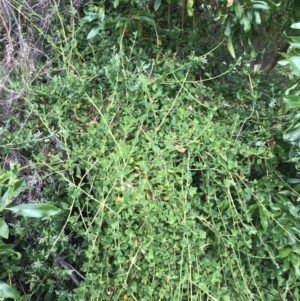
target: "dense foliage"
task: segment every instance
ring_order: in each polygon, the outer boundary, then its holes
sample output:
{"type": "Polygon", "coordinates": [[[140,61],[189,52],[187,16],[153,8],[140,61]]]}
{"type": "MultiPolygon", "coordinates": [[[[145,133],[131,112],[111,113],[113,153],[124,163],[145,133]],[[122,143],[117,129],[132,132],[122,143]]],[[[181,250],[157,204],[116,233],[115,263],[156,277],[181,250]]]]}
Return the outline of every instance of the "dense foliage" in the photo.
{"type": "MultiPolygon", "coordinates": [[[[45,0],[43,8],[33,1],[1,0],[2,20],[6,46],[2,48],[0,126],[2,174],[13,176],[13,183],[23,183],[9,200],[12,205],[0,217],[0,234],[4,239],[0,246],[2,272],[0,276],[0,291],[6,296],[23,300],[260,300],[299,300],[300,258],[299,202],[300,175],[299,170],[299,107],[300,45],[297,1],[184,1],[163,0],[63,1],[53,4],[45,0]],[[39,219],[15,216],[13,210],[26,205],[32,210],[48,208],[39,219]],[[53,216],[49,210],[60,208],[61,214],[53,216]],[[8,253],[3,249],[9,245],[12,252],[8,253]]],[[[4,176],[1,186],[9,190],[9,184],[4,176]]]]}

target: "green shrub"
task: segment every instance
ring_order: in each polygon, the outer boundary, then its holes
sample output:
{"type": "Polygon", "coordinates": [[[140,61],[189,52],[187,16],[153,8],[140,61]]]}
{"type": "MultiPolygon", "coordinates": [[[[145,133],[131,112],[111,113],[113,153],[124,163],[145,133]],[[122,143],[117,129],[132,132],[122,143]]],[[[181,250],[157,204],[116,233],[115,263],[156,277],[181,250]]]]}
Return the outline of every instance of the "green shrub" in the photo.
{"type": "MultiPolygon", "coordinates": [[[[135,5],[132,16],[124,13],[125,2],[120,3],[121,11],[109,9],[104,13],[101,0],[97,5],[84,8],[77,28],[67,26],[56,30],[57,37],[47,36],[47,41],[52,48],[53,64],[46,79],[39,73],[30,84],[23,98],[27,105],[11,117],[13,126],[3,127],[1,134],[6,144],[0,151],[3,157],[18,147],[29,153],[26,163],[42,177],[42,188],[39,197],[66,211],[54,220],[22,220],[12,225],[16,250],[24,254],[19,266],[12,266],[13,273],[8,274],[24,293],[22,300],[282,300],[299,299],[298,281],[299,277],[298,185],[299,175],[293,163],[287,161],[291,147],[282,137],[286,124],[285,116],[278,114],[276,107],[268,104],[270,100],[268,79],[254,75],[239,62],[222,66],[213,62],[215,51],[202,54],[203,49],[194,50],[195,45],[207,43],[190,38],[198,31],[189,31],[189,41],[184,40],[184,28],[159,28],[158,22],[143,5],[135,5]],[[181,47],[179,53],[161,44],[160,34],[174,46],[178,36],[181,47]],[[219,72],[228,76],[218,82],[219,72]],[[29,234],[27,228],[35,229],[29,234]]],[[[192,18],[186,22],[187,28],[193,27],[192,18]]],[[[178,25],[183,17],[173,21],[178,25]]],[[[224,54],[219,62],[229,58],[224,54]]]]}
{"type": "MultiPolygon", "coordinates": [[[[90,79],[102,72],[90,63],[89,70],[82,69],[76,74],[66,73],[64,77],[56,77],[46,86],[34,88],[39,94],[42,88],[45,102],[37,107],[37,115],[50,127],[56,127],[61,151],[55,154],[51,149],[48,157],[35,156],[36,163],[47,166],[53,182],[60,181],[60,193],[66,204],[71,201],[70,215],[62,233],[71,232],[72,240],[84,254],[76,258],[77,266],[85,276],[85,281],[71,293],[55,293],[60,299],[99,300],[123,299],[144,300],[223,300],[262,300],[276,300],[290,293],[297,295],[297,290],[292,288],[297,278],[297,207],[290,201],[299,196],[287,181],[296,176],[296,172],[286,166],[286,146],[282,141],[279,128],[272,128],[273,122],[281,122],[266,105],[259,102],[260,94],[253,92],[240,96],[245,107],[238,107],[191,78],[188,65],[176,69],[177,60],[154,70],[152,79],[147,79],[147,72],[137,73],[138,68],[114,54],[103,75],[108,77],[106,90],[100,85],[92,91],[88,90],[90,79]],[[142,81],[134,90],[128,82],[136,73],[142,81]],[[292,287],[287,292],[286,285],[292,287]]],[[[54,247],[59,253],[67,254],[67,245],[54,247]]],[[[47,130],[41,125],[41,131],[47,130]]]]}

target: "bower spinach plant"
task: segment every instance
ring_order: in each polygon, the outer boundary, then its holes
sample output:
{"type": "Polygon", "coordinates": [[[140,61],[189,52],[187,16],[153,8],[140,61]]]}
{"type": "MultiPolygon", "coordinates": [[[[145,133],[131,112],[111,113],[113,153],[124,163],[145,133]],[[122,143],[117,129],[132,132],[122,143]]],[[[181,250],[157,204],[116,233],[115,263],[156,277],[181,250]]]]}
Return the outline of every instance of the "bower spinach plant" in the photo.
{"type": "MultiPolygon", "coordinates": [[[[10,170],[0,170],[0,236],[5,239],[9,239],[9,227],[5,219],[5,211],[10,211],[18,215],[27,217],[42,218],[49,217],[60,213],[62,210],[50,204],[22,204],[14,206],[10,206],[13,201],[17,198],[22,191],[24,184],[24,179],[18,179],[18,164],[10,164],[10,170]]],[[[11,286],[0,280],[0,297],[17,299],[21,299],[19,293],[11,286]]],[[[14,251],[14,244],[7,244],[0,240],[0,256],[5,258],[16,255],[18,259],[21,257],[21,253],[14,251]]]]}

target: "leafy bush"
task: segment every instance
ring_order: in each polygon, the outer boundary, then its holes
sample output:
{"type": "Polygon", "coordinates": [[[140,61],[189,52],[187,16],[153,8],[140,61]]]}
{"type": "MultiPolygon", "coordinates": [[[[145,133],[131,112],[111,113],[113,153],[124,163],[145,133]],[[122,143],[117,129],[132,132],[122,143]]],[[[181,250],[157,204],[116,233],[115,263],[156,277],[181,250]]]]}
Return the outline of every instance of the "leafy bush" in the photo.
{"type": "MultiPolygon", "coordinates": [[[[81,18],[80,22],[56,29],[56,36],[44,35],[51,48],[52,61],[46,75],[40,71],[30,83],[19,110],[10,115],[10,124],[2,128],[1,136],[6,143],[0,154],[7,159],[16,148],[28,155],[22,167],[41,177],[39,197],[66,211],[55,219],[11,221],[14,249],[23,255],[22,262],[7,267],[2,279],[11,279],[24,293],[22,300],[275,300],[298,300],[299,258],[298,201],[299,174],[294,163],[287,160],[291,151],[290,144],[283,140],[282,135],[287,126],[285,111],[269,102],[282,94],[275,82],[277,91],[271,96],[269,79],[251,71],[249,67],[253,56],[242,55],[242,50],[235,50],[242,57],[236,62],[230,62],[221,42],[217,49],[211,50],[217,39],[212,35],[206,36],[207,42],[191,39],[207,29],[196,28],[201,20],[185,19],[182,8],[180,17],[176,19],[176,3],[153,1],[149,10],[143,1],[132,1],[132,14],[127,13],[128,1],[114,1],[114,6],[106,1],[98,1],[78,11],[71,9],[67,19],[81,18]],[[167,19],[163,13],[172,7],[167,19]]],[[[204,23],[216,17],[216,10],[212,8],[204,23]]],[[[230,5],[229,12],[223,19],[230,18],[236,13],[230,5]]],[[[217,24],[206,30],[218,30],[226,24],[217,24]]],[[[64,16],[59,14],[57,19],[63,24],[64,16]]],[[[202,9],[194,4],[194,12],[202,9]]],[[[229,2],[222,1],[223,10],[229,2]]]]}
{"type": "MultiPolygon", "coordinates": [[[[130,298],[148,300],[159,299],[174,300],[214,298],[218,300],[256,300],[259,294],[261,300],[276,300],[290,293],[297,297],[298,291],[292,288],[296,282],[298,270],[297,240],[298,234],[296,225],[297,207],[291,202],[299,196],[292,186],[297,173],[286,166],[286,146],[282,140],[280,127],[282,123],[264,103],[259,102],[260,93],[241,94],[241,103],[256,113],[249,116],[249,110],[238,106],[192,78],[188,64],[178,69],[178,61],[174,60],[154,70],[149,80],[147,69],[141,72],[138,66],[119,55],[113,54],[104,71],[90,63],[88,70],[82,69],[76,74],[66,72],[65,77],[55,76],[49,84],[35,87],[37,98],[41,92],[46,102],[36,107],[36,113],[42,120],[40,131],[56,127],[60,148],[56,154],[54,148],[48,150],[48,156],[35,155],[36,164],[46,166],[51,174],[52,182],[60,182],[60,194],[67,206],[71,199],[70,215],[64,229],[73,237],[67,244],[55,247],[59,253],[67,253],[67,246],[75,243],[84,255],[76,255],[83,261],[78,266],[86,278],[73,293],[61,290],[55,294],[62,300],[75,298],[81,300],[130,298]],[[88,90],[89,84],[99,74],[105,80],[105,90],[100,85],[92,91],[88,90]],[[139,77],[139,84],[134,86],[130,81],[139,77]],[[278,126],[270,130],[276,121],[278,126]],[[292,289],[286,290],[287,283],[292,289]]],[[[69,280],[65,278],[65,288],[69,280]]],[[[54,295],[48,294],[50,300],[54,295]]]]}

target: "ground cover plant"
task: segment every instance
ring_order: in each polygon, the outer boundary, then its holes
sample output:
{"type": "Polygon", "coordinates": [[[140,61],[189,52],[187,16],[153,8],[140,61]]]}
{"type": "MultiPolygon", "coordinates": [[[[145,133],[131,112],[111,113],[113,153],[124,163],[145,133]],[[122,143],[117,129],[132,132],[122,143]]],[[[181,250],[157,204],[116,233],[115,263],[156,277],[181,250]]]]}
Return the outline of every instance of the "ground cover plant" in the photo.
{"type": "Polygon", "coordinates": [[[2,222],[10,226],[10,232],[5,239],[23,259],[1,257],[1,283],[9,283],[20,296],[11,297],[22,300],[299,300],[300,257],[298,221],[299,217],[298,118],[297,82],[288,73],[299,76],[297,23],[291,30],[290,23],[269,25],[270,18],[282,14],[284,18],[297,15],[289,2],[275,3],[267,1],[217,1],[213,5],[197,1],[85,1],[46,3],[44,9],[29,0],[27,4],[2,0],[2,10],[16,21],[11,24],[6,17],[2,20],[8,44],[21,49],[8,59],[10,48],[2,49],[5,62],[24,62],[1,66],[2,74],[9,69],[9,76],[3,77],[1,117],[1,149],[2,167],[7,170],[10,162],[19,162],[18,176],[24,184],[21,194],[12,201],[32,206],[47,202],[61,210],[61,214],[42,219],[17,218],[12,214],[3,214],[2,222]],[[284,68],[272,70],[279,59],[276,50],[270,64],[266,63],[265,54],[271,55],[272,47],[287,49],[286,44],[294,46],[284,54],[283,64],[291,64],[292,72],[284,68]],[[36,42],[36,58],[30,50],[25,58],[24,43],[29,36],[36,42]],[[14,26],[26,23],[33,29],[11,30],[14,26]],[[274,37],[267,33],[266,26],[279,33],[274,37]],[[251,38],[253,45],[245,43],[251,38]]]}

